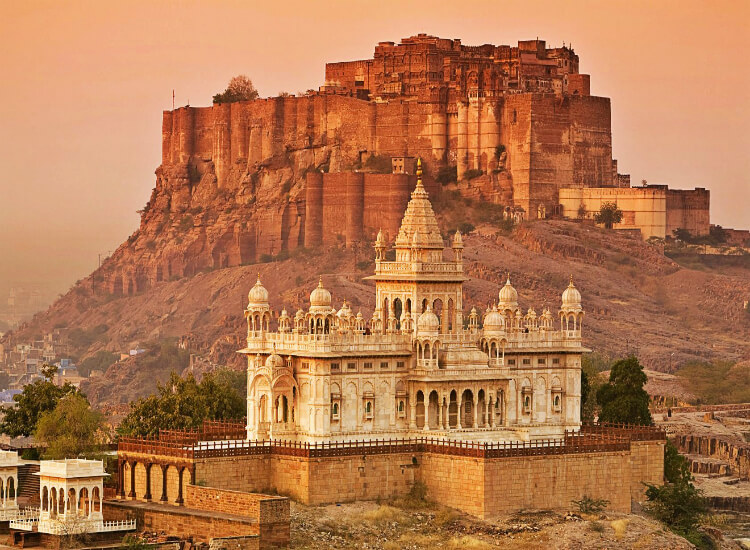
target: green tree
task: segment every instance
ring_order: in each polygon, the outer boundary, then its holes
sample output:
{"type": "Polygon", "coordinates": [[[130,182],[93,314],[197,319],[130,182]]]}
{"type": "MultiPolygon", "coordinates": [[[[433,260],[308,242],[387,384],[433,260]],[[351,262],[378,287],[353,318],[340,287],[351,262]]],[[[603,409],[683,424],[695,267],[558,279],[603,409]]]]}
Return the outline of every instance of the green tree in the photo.
{"type": "Polygon", "coordinates": [[[650,398],[644,388],[647,378],[636,356],[632,356],[614,363],[610,372],[609,382],[601,386],[597,392],[597,400],[601,408],[599,419],[604,422],[625,423],[643,425],[652,425],[652,420],[648,407],[650,398]]]}
{"type": "Polygon", "coordinates": [[[107,439],[104,427],[104,417],[101,413],[92,410],[87,399],[79,394],[70,394],[60,399],[55,408],[42,414],[37,424],[34,436],[45,448],[43,455],[44,459],[59,459],[75,457],[85,454],[97,453],[101,451],[101,445],[107,439]]]}
{"type": "Polygon", "coordinates": [[[594,219],[597,224],[603,224],[608,229],[612,229],[614,225],[622,221],[623,214],[622,210],[620,210],[615,202],[606,202],[601,205],[599,212],[595,214],[594,219]]]}
{"type": "Polygon", "coordinates": [[[664,452],[664,474],[665,484],[661,486],[646,484],[646,492],[647,502],[645,506],[646,511],[654,517],[666,524],[669,528],[687,539],[699,548],[710,548],[714,546],[708,536],[698,530],[699,522],[702,516],[708,512],[707,503],[700,490],[696,489],[693,484],[688,460],[680,454],[674,444],[667,440],[664,452]]]}
{"type": "Polygon", "coordinates": [[[213,103],[228,103],[258,99],[259,95],[252,82],[246,75],[239,75],[232,78],[224,92],[213,96],[213,103]]]}
{"type": "Polygon", "coordinates": [[[664,451],[664,477],[667,482],[672,483],[689,483],[692,479],[692,475],[690,471],[690,464],[688,460],[679,453],[677,447],[669,440],[667,440],[664,451]]]}
{"type": "Polygon", "coordinates": [[[581,420],[585,422],[593,422],[598,410],[597,392],[604,382],[600,373],[599,362],[600,356],[596,354],[585,354],[582,359],[581,380],[581,420]]]}
{"type": "Polygon", "coordinates": [[[54,377],[57,372],[57,367],[46,364],[42,367],[43,378],[25,386],[22,393],[14,396],[15,406],[5,411],[5,415],[0,423],[0,432],[12,437],[28,436],[33,433],[42,414],[52,410],[56,407],[59,400],[66,396],[73,394],[80,394],[79,390],[67,382],[61,386],[57,386],[53,381],[54,377]]]}
{"type": "Polygon", "coordinates": [[[93,370],[106,371],[110,366],[116,362],[119,356],[117,354],[104,350],[100,350],[94,355],[85,359],[77,365],[77,369],[80,376],[84,377],[88,377],[93,370]]]}
{"type": "Polygon", "coordinates": [[[194,429],[200,427],[204,420],[232,420],[244,417],[246,412],[244,372],[234,373],[225,368],[214,373],[206,374],[199,384],[191,373],[183,378],[173,372],[166,383],[158,386],[157,393],[131,403],[129,412],[118,428],[119,434],[134,436],[157,436],[160,429],[194,429]]]}

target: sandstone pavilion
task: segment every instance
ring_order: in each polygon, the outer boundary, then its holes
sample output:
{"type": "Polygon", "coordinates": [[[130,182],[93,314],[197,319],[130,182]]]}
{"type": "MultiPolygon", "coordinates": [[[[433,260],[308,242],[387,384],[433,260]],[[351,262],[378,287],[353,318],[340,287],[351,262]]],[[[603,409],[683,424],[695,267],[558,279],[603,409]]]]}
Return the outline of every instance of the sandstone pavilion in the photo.
{"type": "Polygon", "coordinates": [[[274,331],[268,293],[259,279],[249,292],[247,309],[247,346],[239,352],[248,358],[247,431],[248,440],[283,440],[314,443],[421,437],[506,442],[559,438],[580,428],[581,354],[587,351],[580,342],[583,312],[580,293],[571,281],[564,291],[557,324],[551,310],[522,312],[509,277],[499,290],[497,302],[481,315],[473,307],[466,319],[463,313],[463,241],[458,231],[451,241],[452,259],[444,260],[444,244],[428,195],[421,182],[421,162],[417,170],[418,179],[395,241],[395,261],[386,260],[386,243],[381,232],[375,242],[375,268],[376,308],[370,320],[354,312],[345,300],[337,311],[321,280],[310,295],[310,309],[290,315],[285,308],[277,318],[274,331]]]}

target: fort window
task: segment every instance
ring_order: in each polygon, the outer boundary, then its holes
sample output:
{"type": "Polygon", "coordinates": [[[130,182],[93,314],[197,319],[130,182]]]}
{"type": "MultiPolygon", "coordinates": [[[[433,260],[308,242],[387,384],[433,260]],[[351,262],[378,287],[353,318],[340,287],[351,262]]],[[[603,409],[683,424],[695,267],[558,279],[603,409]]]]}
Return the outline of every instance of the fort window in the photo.
{"type": "Polygon", "coordinates": [[[405,368],[405,362],[403,361],[397,361],[396,366],[397,369],[401,369],[405,368]]]}
{"type": "Polygon", "coordinates": [[[512,122],[515,123],[517,122],[517,112],[514,108],[513,113],[512,122]]]}
{"type": "Polygon", "coordinates": [[[380,368],[383,369],[388,369],[389,365],[388,362],[381,362],[380,364],[380,368]]]}
{"type": "Polygon", "coordinates": [[[301,370],[305,371],[309,370],[309,363],[307,362],[302,362],[301,365],[301,370]]]}
{"type": "Polygon", "coordinates": [[[555,365],[559,365],[560,363],[560,359],[558,358],[553,358],[552,360],[552,364],[555,365]]]}
{"type": "Polygon", "coordinates": [[[404,418],[405,416],[405,403],[403,399],[400,399],[398,403],[398,417],[400,418],[404,418]]]}
{"type": "Polygon", "coordinates": [[[340,369],[340,364],[338,363],[331,363],[331,370],[334,371],[339,371],[340,369]]]}
{"type": "Polygon", "coordinates": [[[523,411],[526,415],[531,413],[531,396],[527,394],[528,395],[524,395],[523,402],[523,411]]]}
{"type": "Polygon", "coordinates": [[[371,362],[365,362],[364,364],[364,368],[367,369],[372,369],[373,365],[373,363],[371,362]]]}
{"type": "Polygon", "coordinates": [[[356,370],[356,363],[352,362],[348,362],[350,363],[347,363],[347,369],[350,370],[356,370]]]}
{"type": "Polygon", "coordinates": [[[537,364],[540,365],[546,365],[546,359],[544,358],[538,358],[537,364]]]}
{"type": "Polygon", "coordinates": [[[514,359],[508,359],[508,361],[507,361],[509,366],[515,366],[516,362],[516,360],[514,359]]]}
{"type": "Polygon", "coordinates": [[[522,362],[524,366],[525,365],[531,365],[531,359],[529,358],[523,358],[522,362]]]}
{"type": "Polygon", "coordinates": [[[336,402],[334,402],[331,409],[332,413],[332,420],[336,421],[339,420],[339,404],[336,402]]]}
{"type": "Polygon", "coordinates": [[[372,400],[367,400],[365,403],[365,418],[368,419],[372,419],[373,417],[373,405],[372,400]]]}

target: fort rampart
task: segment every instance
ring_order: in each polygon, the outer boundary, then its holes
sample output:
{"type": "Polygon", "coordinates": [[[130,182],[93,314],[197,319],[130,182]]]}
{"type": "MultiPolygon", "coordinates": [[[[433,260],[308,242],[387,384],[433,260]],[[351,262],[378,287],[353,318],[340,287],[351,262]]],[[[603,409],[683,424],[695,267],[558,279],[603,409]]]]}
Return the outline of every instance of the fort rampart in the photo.
{"type": "MultiPolygon", "coordinates": [[[[521,509],[568,508],[571,500],[587,496],[610,500],[610,509],[629,512],[632,502],[643,499],[643,482],[662,483],[664,432],[650,428],[588,427],[579,434],[569,433],[565,439],[513,444],[493,444],[430,439],[318,444],[225,441],[203,442],[192,445],[123,439],[120,445],[120,497],[146,501],[144,476],[138,466],[172,462],[185,468],[191,484],[199,483],[217,489],[251,492],[277,492],[308,504],[321,504],[345,501],[383,499],[407,493],[415,481],[425,483],[430,498],[479,517],[488,517],[521,509]],[[129,471],[136,471],[134,480],[129,471]]],[[[180,488],[167,488],[167,502],[178,502],[170,493],[180,488]]]]}

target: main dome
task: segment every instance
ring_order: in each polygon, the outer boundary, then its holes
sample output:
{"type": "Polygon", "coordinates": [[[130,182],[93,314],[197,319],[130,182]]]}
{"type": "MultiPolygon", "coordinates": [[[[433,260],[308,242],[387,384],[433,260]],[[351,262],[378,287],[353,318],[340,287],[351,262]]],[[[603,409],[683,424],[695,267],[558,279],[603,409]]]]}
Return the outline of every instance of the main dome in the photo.
{"type": "Polygon", "coordinates": [[[568,287],[564,291],[562,295],[562,309],[581,309],[581,295],[577,288],[574,286],[572,275],[568,287]]]}
{"type": "Polygon", "coordinates": [[[331,293],[323,287],[322,276],[319,280],[319,284],[312,292],[310,296],[310,301],[311,307],[316,308],[330,308],[332,301],[331,293]]]}
{"type": "Polygon", "coordinates": [[[518,293],[512,285],[508,275],[505,285],[500,289],[498,307],[500,310],[509,309],[515,310],[518,306],[518,293]]]}
{"type": "Polygon", "coordinates": [[[248,306],[267,306],[269,302],[269,294],[266,288],[262,284],[258,275],[258,278],[255,284],[251,289],[248,294],[248,306]]]}

